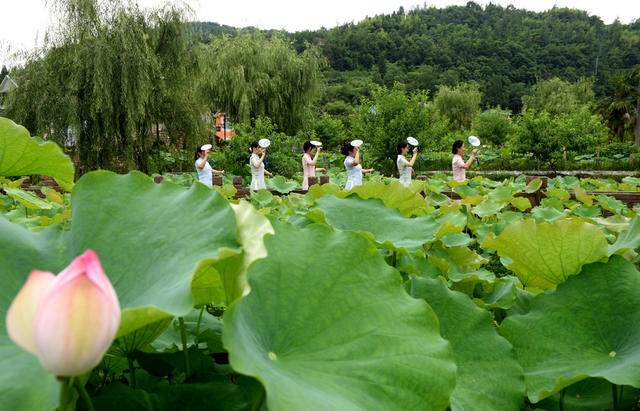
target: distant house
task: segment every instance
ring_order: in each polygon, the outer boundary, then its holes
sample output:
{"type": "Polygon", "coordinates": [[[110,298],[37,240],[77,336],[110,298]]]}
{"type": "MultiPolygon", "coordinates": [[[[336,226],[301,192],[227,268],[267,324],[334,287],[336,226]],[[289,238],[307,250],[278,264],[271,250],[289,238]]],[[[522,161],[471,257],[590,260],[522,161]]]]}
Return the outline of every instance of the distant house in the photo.
{"type": "Polygon", "coordinates": [[[223,140],[229,140],[236,135],[235,130],[227,120],[226,113],[216,112],[214,116],[216,120],[216,136],[223,140]]]}
{"type": "Polygon", "coordinates": [[[18,87],[17,83],[8,75],[6,75],[0,84],[0,115],[4,114],[4,104],[5,98],[7,93],[14,89],[18,87]]]}

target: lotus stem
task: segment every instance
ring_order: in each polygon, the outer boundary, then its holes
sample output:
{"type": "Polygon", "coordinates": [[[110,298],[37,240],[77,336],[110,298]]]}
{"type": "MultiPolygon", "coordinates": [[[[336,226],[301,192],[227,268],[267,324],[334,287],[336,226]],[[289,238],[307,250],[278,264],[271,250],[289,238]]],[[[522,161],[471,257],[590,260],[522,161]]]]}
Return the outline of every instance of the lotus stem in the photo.
{"type": "Polygon", "coordinates": [[[183,317],[179,317],[179,323],[181,332],[181,336],[185,363],[185,372],[187,377],[189,377],[191,373],[190,372],[190,366],[188,349],[187,344],[186,331],[183,317]]]}
{"type": "Polygon", "coordinates": [[[74,386],[80,397],[83,401],[85,406],[88,411],[94,411],[94,407],[90,398],[85,388],[83,383],[79,380],[81,379],[76,378],[75,380],[74,378],[74,386]]]}

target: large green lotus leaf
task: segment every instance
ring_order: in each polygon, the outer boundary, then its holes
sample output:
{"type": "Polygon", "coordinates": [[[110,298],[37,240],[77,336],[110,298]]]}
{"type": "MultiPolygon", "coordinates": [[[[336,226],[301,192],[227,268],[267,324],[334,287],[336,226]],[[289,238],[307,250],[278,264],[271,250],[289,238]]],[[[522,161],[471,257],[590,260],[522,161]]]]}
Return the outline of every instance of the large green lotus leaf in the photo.
{"type": "Polygon", "coordinates": [[[580,217],[590,218],[594,217],[599,216],[601,215],[602,211],[599,206],[579,206],[573,211],[575,215],[582,216],[580,217]]]}
{"type": "Polygon", "coordinates": [[[512,197],[513,193],[511,188],[506,186],[499,186],[489,192],[488,196],[489,200],[497,202],[506,202],[512,197]]]}
{"type": "Polygon", "coordinates": [[[561,211],[556,208],[552,207],[537,206],[532,209],[530,213],[534,216],[536,223],[541,223],[546,222],[551,223],[556,221],[567,217],[567,214],[561,211]]]}
{"type": "Polygon", "coordinates": [[[424,215],[424,212],[418,211],[426,209],[427,205],[423,197],[418,193],[413,192],[398,181],[394,181],[388,185],[376,182],[368,182],[361,186],[357,186],[350,192],[343,192],[338,196],[344,198],[352,193],[356,193],[360,197],[364,199],[375,198],[381,199],[387,208],[396,208],[401,212],[403,216],[408,217],[412,215],[424,215]]]}
{"type": "Polygon", "coordinates": [[[24,206],[29,209],[51,209],[52,205],[46,201],[31,193],[18,188],[7,187],[3,187],[3,189],[6,193],[8,195],[20,203],[24,206]]]}
{"type": "Polygon", "coordinates": [[[339,198],[345,198],[355,193],[361,198],[366,199],[373,198],[377,198],[383,201],[386,207],[391,208],[396,208],[406,217],[413,215],[423,215],[427,209],[427,205],[424,198],[419,194],[405,187],[397,181],[395,181],[388,185],[378,182],[370,181],[361,186],[354,187],[351,191],[342,191],[339,186],[332,185],[312,186],[309,191],[313,198],[317,199],[328,194],[332,194],[339,198]]]}
{"type": "Polygon", "coordinates": [[[37,174],[46,175],[54,178],[62,189],[70,191],[73,186],[74,168],[70,159],[60,148],[57,144],[31,138],[27,129],[6,118],[0,117],[0,176],[16,176],[37,174]]]}
{"type": "Polygon", "coordinates": [[[523,212],[528,209],[532,207],[532,206],[529,199],[525,197],[516,197],[512,199],[511,204],[513,206],[520,211],[523,212]]]}
{"type": "Polygon", "coordinates": [[[553,292],[537,295],[532,302],[528,314],[509,316],[502,322],[500,333],[513,344],[519,361],[524,369],[528,396],[534,403],[574,383],[590,376],[604,378],[617,385],[629,385],[640,388],[640,313],[637,306],[640,299],[640,274],[633,264],[616,255],[607,264],[597,263],[585,266],[580,275],[571,277],[553,292]]]}
{"type": "MultiPolygon", "coordinates": [[[[122,176],[103,171],[86,174],[77,184],[72,194],[73,212],[71,233],[52,228],[39,235],[0,219],[0,243],[0,269],[14,274],[19,287],[33,268],[58,272],[86,249],[95,249],[107,274],[113,283],[124,311],[119,336],[137,328],[165,317],[183,315],[191,309],[193,302],[190,288],[195,271],[207,269],[227,256],[239,255],[239,245],[236,239],[235,214],[227,202],[218,194],[197,186],[188,191],[172,183],[154,184],[150,178],[137,172],[122,176]]],[[[17,291],[13,286],[6,293],[12,298],[17,291]]]]}
{"type": "MultiPolygon", "coordinates": [[[[168,317],[184,315],[194,306],[190,288],[195,271],[219,262],[226,254],[239,255],[239,245],[236,240],[235,214],[226,201],[217,193],[197,185],[188,191],[172,183],[154,184],[150,178],[137,172],[122,176],[104,171],[86,174],[75,186],[72,197],[73,208],[72,231],[63,231],[56,227],[33,233],[0,217],[0,286],[3,291],[0,301],[0,308],[4,313],[33,268],[57,273],[88,248],[96,250],[106,273],[115,287],[123,311],[119,337],[128,334],[140,328],[168,317]]],[[[40,370],[37,359],[23,352],[7,339],[3,322],[0,333],[2,356],[5,368],[0,383],[0,396],[10,409],[50,409],[52,404],[36,403],[42,406],[23,406],[31,401],[50,399],[52,392],[57,391],[57,383],[40,370]]]]}
{"type": "Polygon", "coordinates": [[[629,224],[628,229],[618,234],[616,242],[608,247],[608,255],[619,254],[623,254],[630,250],[633,250],[640,246],[640,219],[637,215],[629,224]]]}
{"type": "Polygon", "coordinates": [[[524,190],[524,191],[528,193],[532,193],[537,191],[541,188],[542,184],[542,180],[540,178],[536,178],[529,182],[524,190]]]}
{"type": "Polygon", "coordinates": [[[499,203],[486,199],[480,203],[472,209],[473,213],[474,213],[480,217],[485,217],[493,215],[499,212],[506,205],[503,203],[499,203]]]}
{"type": "Polygon", "coordinates": [[[268,179],[267,178],[266,185],[270,188],[281,193],[288,193],[294,190],[298,187],[298,183],[294,181],[288,181],[282,176],[276,176],[268,179]]]}
{"type": "MultiPolygon", "coordinates": [[[[566,388],[564,393],[557,393],[537,403],[535,407],[549,411],[591,411],[614,410],[614,405],[612,397],[612,384],[606,380],[601,378],[588,378],[571,385],[566,388]]],[[[625,385],[622,396],[619,406],[619,410],[633,410],[640,397],[640,390],[625,385]]]]}
{"type": "Polygon", "coordinates": [[[487,247],[497,250],[500,256],[510,258],[513,262],[506,267],[516,274],[524,286],[545,289],[552,289],[566,280],[568,276],[577,274],[584,264],[598,261],[608,256],[606,240],[601,230],[594,225],[582,222],[569,220],[560,220],[554,224],[546,223],[536,224],[533,220],[529,219],[515,222],[507,227],[501,234],[496,237],[491,234],[486,236],[482,244],[483,248],[487,247]]]}
{"type": "Polygon", "coordinates": [[[424,299],[433,308],[440,322],[442,336],[451,343],[457,367],[456,387],[451,397],[451,407],[452,411],[463,410],[516,410],[522,404],[525,391],[522,366],[516,361],[512,346],[496,332],[491,314],[486,310],[479,308],[464,294],[449,290],[442,280],[411,276],[410,292],[413,297],[424,299]]]}
{"type": "Polygon", "coordinates": [[[625,208],[625,204],[621,201],[612,196],[602,195],[598,195],[597,199],[598,201],[598,205],[604,209],[611,212],[615,214],[617,213],[621,213],[624,208],[625,208]]]}
{"type": "Polygon", "coordinates": [[[460,195],[461,198],[472,197],[479,195],[481,195],[481,193],[477,190],[465,184],[466,185],[461,185],[456,187],[453,191],[460,195]]]}
{"type": "Polygon", "coordinates": [[[619,233],[628,229],[630,224],[629,219],[619,214],[617,214],[606,218],[598,217],[590,219],[597,224],[601,225],[608,230],[615,233],[619,233]]]}
{"type": "Polygon", "coordinates": [[[398,272],[386,264],[376,248],[362,235],[345,232],[333,232],[324,226],[315,224],[302,229],[287,225],[276,229],[276,235],[265,238],[268,256],[251,265],[248,276],[251,293],[234,303],[224,316],[223,340],[233,370],[259,378],[266,388],[269,410],[303,410],[446,409],[455,384],[455,368],[450,345],[440,337],[437,317],[426,303],[410,298],[403,289],[398,272]]]}
{"type": "Polygon", "coordinates": [[[433,213],[422,217],[406,218],[396,208],[387,208],[381,200],[375,198],[363,199],[356,195],[352,195],[343,199],[338,198],[332,195],[327,195],[318,199],[314,208],[306,217],[318,222],[323,222],[340,231],[355,231],[369,233],[377,244],[385,248],[404,249],[412,251],[422,248],[423,244],[434,240],[442,225],[446,222],[463,227],[466,221],[465,215],[459,214],[446,214],[438,217],[433,213]]]}

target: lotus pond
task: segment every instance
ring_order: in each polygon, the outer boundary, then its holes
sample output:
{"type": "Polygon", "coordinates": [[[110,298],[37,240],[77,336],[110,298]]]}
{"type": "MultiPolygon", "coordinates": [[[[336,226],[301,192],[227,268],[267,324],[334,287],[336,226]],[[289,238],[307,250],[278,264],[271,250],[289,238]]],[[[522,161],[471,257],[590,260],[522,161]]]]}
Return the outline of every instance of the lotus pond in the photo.
{"type": "MultiPolygon", "coordinates": [[[[27,130],[0,118],[0,287],[0,305],[4,313],[33,269],[58,273],[85,250],[95,250],[121,306],[121,322],[115,340],[96,368],[77,378],[91,398],[72,398],[75,409],[117,410],[351,410],[395,409],[402,410],[631,410],[640,407],[640,276],[637,251],[640,246],[640,212],[607,195],[588,195],[589,190],[637,190],[640,180],[630,178],[617,182],[563,178],[550,180],[546,198],[535,208],[517,192],[535,192],[543,182],[522,177],[501,181],[474,178],[461,185],[438,176],[406,187],[380,176],[347,193],[335,184],[315,186],[305,195],[275,196],[267,191],[254,192],[248,200],[230,200],[236,192],[230,185],[211,190],[197,182],[189,187],[168,180],[159,184],[137,171],[122,176],[106,171],[90,172],[74,183],[72,162],[54,144],[30,138],[27,130]],[[53,176],[66,193],[44,189],[45,200],[20,189],[19,175],[42,174],[53,176]],[[459,205],[441,193],[450,187],[463,197],[459,205]]],[[[61,383],[44,369],[37,358],[11,342],[3,325],[0,330],[2,408],[14,410],[45,410],[57,407],[61,383]]]]}

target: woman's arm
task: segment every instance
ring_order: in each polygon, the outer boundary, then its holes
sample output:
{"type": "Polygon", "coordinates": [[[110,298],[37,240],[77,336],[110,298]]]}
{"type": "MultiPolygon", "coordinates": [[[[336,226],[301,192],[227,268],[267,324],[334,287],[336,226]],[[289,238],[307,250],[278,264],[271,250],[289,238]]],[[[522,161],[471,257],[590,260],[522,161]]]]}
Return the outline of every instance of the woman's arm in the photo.
{"type": "Polygon", "coordinates": [[[354,159],[351,164],[351,167],[353,167],[359,164],[360,160],[359,151],[359,147],[355,147],[354,152],[354,159]]]}
{"type": "Polygon", "coordinates": [[[213,169],[212,168],[212,173],[215,174],[224,174],[225,172],[224,170],[220,170],[220,171],[213,169]]]}
{"type": "Polygon", "coordinates": [[[409,166],[412,167],[414,166],[416,160],[417,154],[417,147],[415,147],[413,151],[413,155],[411,160],[408,163],[409,166]]]}
{"type": "Polygon", "coordinates": [[[472,164],[475,157],[476,152],[477,154],[478,149],[474,149],[470,157],[467,162],[462,165],[462,166],[464,169],[468,169],[472,164]]]}
{"type": "Polygon", "coordinates": [[[198,160],[204,160],[198,165],[196,166],[200,169],[203,169],[205,167],[207,158],[208,157],[208,153],[206,153],[204,157],[198,160]]]}
{"type": "Polygon", "coordinates": [[[262,154],[260,158],[253,164],[255,168],[259,168],[261,165],[263,161],[266,154],[266,150],[262,149],[262,154]]]}
{"type": "Polygon", "coordinates": [[[370,173],[376,171],[372,168],[370,169],[363,169],[362,172],[363,174],[368,173],[370,173]]]}
{"type": "Polygon", "coordinates": [[[265,169],[264,172],[265,174],[271,177],[273,176],[273,174],[265,169]]]}
{"type": "Polygon", "coordinates": [[[326,173],[327,172],[326,168],[316,168],[315,171],[318,172],[326,173]]]}
{"type": "Polygon", "coordinates": [[[314,157],[309,163],[308,161],[308,165],[313,166],[315,166],[317,163],[318,156],[321,149],[319,146],[318,149],[317,149],[314,157]]]}

